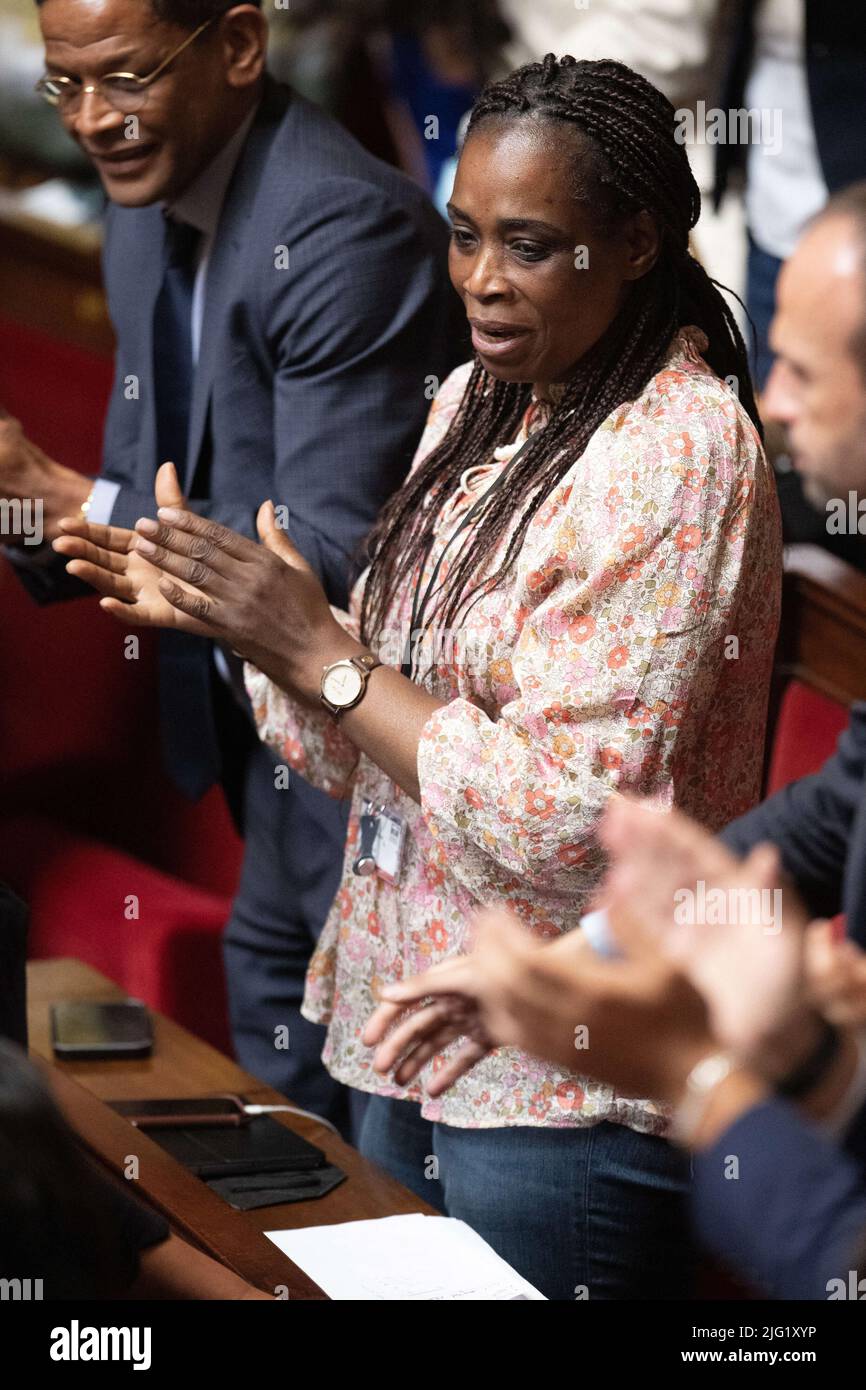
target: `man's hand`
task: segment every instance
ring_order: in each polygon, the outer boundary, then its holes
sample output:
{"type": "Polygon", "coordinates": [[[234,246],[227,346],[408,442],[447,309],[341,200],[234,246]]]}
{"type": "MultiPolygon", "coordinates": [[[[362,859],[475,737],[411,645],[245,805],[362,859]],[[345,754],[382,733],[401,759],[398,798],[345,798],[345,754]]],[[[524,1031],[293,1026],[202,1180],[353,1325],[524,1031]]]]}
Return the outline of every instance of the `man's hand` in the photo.
{"type": "Polygon", "coordinates": [[[844,1029],[860,1030],[866,1027],[866,953],[850,938],[837,939],[830,921],[818,920],[810,924],[806,941],[806,966],[807,988],[811,1001],[829,1021],[844,1029]]]}
{"type": "MultiPolygon", "coordinates": [[[[60,520],[60,534],[53,546],[55,551],[68,559],[66,570],[104,595],[100,605],[127,626],[182,627],[191,631],[190,621],[178,622],[180,615],[159,589],[162,575],[136,548],[137,532],[123,528],[91,524],[82,518],[65,517],[60,520]]],[[[157,475],[156,488],[156,506],[184,506],[184,501],[173,464],[162,465],[157,475]]],[[[209,630],[201,626],[200,635],[210,635],[209,630]]]]}
{"type": "MultiPolygon", "coordinates": [[[[93,480],[52,460],[27,439],[19,422],[0,409],[0,496],[10,501],[41,503],[42,509],[41,541],[50,542],[61,533],[59,522],[62,517],[79,512],[91,491],[93,480]]],[[[21,547],[27,538],[22,535],[0,536],[0,542],[21,547]]]]}
{"type": "Polygon", "coordinates": [[[676,1100],[694,1063],[717,1048],[701,996],[679,971],[662,959],[604,961],[586,947],[578,933],[568,933],[556,942],[540,942],[508,911],[502,908],[483,911],[476,920],[475,947],[470,954],[445,961],[413,979],[381,990],[384,1002],[371,1017],[362,1038],[367,1045],[378,1045],[375,1068],[405,1085],[437,1054],[461,1037],[468,1039],[427,1081],[429,1096],[439,1096],[494,1046],[512,1045],[568,1069],[607,1081],[629,1095],[676,1100]]]}
{"type": "Polygon", "coordinates": [[[369,1020],[361,1039],[368,1046],[379,1045],[373,1064],[382,1075],[393,1071],[397,1084],[409,1084],[434,1056],[462,1037],[465,1044],[434,1073],[428,1084],[429,1095],[438,1096],[496,1046],[506,1044],[511,1031],[511,1020],[503,989],[498,987],[503,967],[507,977],[514,972],[516,959],[539,945],[511,914],[502,910],[479,914],[475,924],[475,949],[471,954],[447,959],[420,975],[381,990],[382,1003],[369,1020]]]}
{"type": "Polygon", "coordinates": [[[818,1024],[805,991],[805,938],[808,916],[793,888],[781,876],[776,849],[769,845],[758,846],[741,862],[723,844],[677,810],[663,813],[619,796],[608,803],[599,835],[613,862],[605,887],[607,911],[620,943],[633,958],[664,956],[684,973],[707,1002],[714,1033],[722,1043],[771,1077],[789,1070],[812,1046],[818,1024]]]}

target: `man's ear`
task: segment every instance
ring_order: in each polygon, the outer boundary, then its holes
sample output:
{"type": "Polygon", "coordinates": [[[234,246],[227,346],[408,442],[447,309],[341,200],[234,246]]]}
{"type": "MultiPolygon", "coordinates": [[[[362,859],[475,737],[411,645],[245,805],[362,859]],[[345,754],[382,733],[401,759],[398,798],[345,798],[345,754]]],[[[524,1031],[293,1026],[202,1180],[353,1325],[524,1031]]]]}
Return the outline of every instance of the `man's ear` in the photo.
{"type": "Polygon", "coordinates": [[[625,227],[625,240],[627,251],[624,279],[636,280],[641,278],[651,270],[659,256],[661,247],[661,238],[656,218],[647,209],[642,209],[629,218],[625,227]]]}
{"type": "Polygon", "coordinates": [[[223,63],[226,80],[231,87],[242,89],[251,86],[260,79],[265,65],[268,42],[268,25],[262,9],[250,4],[238,4],[226,12],[221,19],[218,34],[218,41],[222,46],[223,63]]]}

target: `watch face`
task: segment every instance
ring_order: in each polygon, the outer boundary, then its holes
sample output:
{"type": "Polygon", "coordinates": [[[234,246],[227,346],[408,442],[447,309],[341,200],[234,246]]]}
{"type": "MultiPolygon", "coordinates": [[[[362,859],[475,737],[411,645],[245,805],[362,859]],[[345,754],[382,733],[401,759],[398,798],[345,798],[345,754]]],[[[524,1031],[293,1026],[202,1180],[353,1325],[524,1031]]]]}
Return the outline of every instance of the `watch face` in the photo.
{"type": "Polygon", "coordinates": [[[360,695],[363,684],[362,674],[350,663],[345,664],[339,664],[325,674],[322,684],[322,694],[333,706],[344,707],[352,704],[360,695]]]}

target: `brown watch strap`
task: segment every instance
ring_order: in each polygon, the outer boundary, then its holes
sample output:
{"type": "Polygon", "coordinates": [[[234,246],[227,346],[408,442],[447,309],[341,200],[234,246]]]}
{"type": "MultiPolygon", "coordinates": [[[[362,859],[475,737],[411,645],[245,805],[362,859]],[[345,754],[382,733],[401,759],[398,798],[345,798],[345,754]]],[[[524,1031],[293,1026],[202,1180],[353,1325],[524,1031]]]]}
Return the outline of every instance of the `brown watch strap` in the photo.
{"type": "Polygon", "coordinates": [[[381,661],[371,653],[363,653],[349,658],[357,666],[362,666],[367,676],[378,667],[382,665],[381,661]]]}

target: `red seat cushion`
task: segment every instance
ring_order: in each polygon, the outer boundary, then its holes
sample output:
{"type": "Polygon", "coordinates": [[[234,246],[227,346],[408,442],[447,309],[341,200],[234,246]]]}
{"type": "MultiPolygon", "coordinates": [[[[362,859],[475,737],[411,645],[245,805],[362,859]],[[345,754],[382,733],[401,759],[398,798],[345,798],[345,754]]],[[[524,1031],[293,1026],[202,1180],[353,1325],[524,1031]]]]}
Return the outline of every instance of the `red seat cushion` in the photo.
{"type": "MultiPolygon", "coordinates": [[[[798,778],[812,774],[833,754],[839,736],[848,723],[848,710],[844,705],[817,692],[799,681],[792,681],[784,693],[775,735],[768,778],[767,795],[771,795],[798,778]]],[[[840,915],[833,919],[834,934],[840,939],[845,936],[845,917],[840,915]]]]}
{"type": "Polygon", "coordinates": [[[175,879],[114,849],[75,834],[51,820],[25,816],[0,820],[0,876],[30,901],[31,919],[28,956],[34,960],[67,955],[86,962],[147,1003],[231,1056],[221,942],[222,928],[229,912],[229,900],[175,879]]]}
{"type": "MultiPolygon", "coordinates": [[[[239,872],[242,847],[218,788],[194,807],[177,792],[162,771],[157,723],[156,635],[139,630],[137,659],[129,659],[128,630],[102,613],[93,599],[37,607],[7,565],[0,559],[0,872],[32,906],[31,955],[77,956],[99,968],[124,987],[224,1049],[229,1050],[220,937],[239,872]],[[140,920],[126,920],[123,901],[132,893],[140,899],[140,920]]],[[[104,413],[112,375],[112,361],[0,318],[0,400],[33,441],[61,463],[91,474],[98,470],[104,413]]]]}
{"type": "Polygon", "coordinates": [[[792,781],[816,771],[833,752],[839,735],[848,723],[848,710],[844,705],[820,694],[799,681],[792,681],[785,690],[777,723],[768,778],[767,794],[771,795],[792,781]]]}

